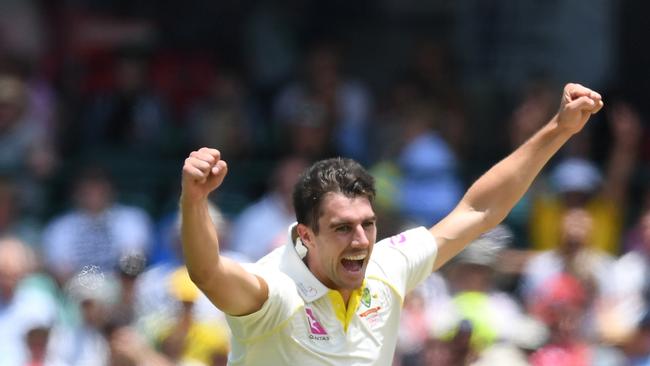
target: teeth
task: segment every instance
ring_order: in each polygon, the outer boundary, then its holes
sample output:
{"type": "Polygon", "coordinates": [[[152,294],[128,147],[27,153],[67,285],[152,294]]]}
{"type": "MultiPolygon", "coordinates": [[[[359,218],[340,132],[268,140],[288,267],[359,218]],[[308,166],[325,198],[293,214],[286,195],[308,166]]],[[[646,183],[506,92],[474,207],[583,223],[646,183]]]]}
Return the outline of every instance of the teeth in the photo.
{"type": "Polygon", "coordinates": [[[367,254],[357,254],[359,255],[349,256],[344,257],[344,259],[349,260],[362,260],[366,258],[367,254]]]}

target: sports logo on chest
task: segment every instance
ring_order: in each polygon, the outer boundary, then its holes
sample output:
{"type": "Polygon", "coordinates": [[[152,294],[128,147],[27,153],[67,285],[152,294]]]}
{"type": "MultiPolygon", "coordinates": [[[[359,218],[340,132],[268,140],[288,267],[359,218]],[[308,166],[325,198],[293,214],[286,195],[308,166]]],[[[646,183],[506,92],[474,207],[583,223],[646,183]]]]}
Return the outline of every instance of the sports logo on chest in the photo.
{"type": "Polygon", "coordinates": [[[309,338],[317,340],[329,340],[330,338],[326,330],[320,322],[316,317],[312,309],[307,307],[305,309],[305,313],[309,326],[309,338]]]}
{"type": "Polygon", "coordinates": [[[381,324],[382,317],[386,310],[387,302],[385,299],[384,294],[378,291],[373,291],[371,288],[367,287],[363,289],[360,303],[357,312],[359,318],[366,322],[371,328],[373,328],[381,324]]]}

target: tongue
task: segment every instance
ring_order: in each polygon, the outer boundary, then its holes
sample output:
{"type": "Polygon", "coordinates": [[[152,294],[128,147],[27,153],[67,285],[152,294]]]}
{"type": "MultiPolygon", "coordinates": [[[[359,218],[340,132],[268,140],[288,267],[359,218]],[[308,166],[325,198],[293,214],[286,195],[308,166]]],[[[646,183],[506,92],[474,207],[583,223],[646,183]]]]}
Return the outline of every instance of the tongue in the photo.
{"type": "Polygon", "coordinates": [[[363,264],[363,260],[352,260],[342,259],[341,263],[346,270],[355,272],[361,270],[363,264]]]}

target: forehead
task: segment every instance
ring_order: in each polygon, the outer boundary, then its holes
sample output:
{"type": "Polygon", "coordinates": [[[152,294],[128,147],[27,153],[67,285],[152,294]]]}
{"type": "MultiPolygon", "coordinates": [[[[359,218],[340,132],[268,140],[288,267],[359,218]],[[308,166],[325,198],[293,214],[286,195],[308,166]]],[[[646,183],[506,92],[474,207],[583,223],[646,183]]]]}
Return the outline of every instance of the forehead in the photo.
{"type": "Polygon", "coordinates": [[[323,199],[321,204],[319,221],[326,223],[336,221],[355,221],[373,218],[375,214],[371,204],[367,197],[363,196],[352,197],[348,197],[340,193],[328,193],[323,199]]]}

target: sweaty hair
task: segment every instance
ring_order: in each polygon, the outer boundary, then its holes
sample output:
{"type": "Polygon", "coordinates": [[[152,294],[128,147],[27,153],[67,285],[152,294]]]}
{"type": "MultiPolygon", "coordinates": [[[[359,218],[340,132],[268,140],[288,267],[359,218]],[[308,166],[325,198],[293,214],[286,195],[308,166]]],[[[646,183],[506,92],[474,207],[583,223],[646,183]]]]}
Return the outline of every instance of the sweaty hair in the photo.
{"type": "Polygon", "coordinates": [[[322,212],[320,207],[324,197],[329,193],[339,193],[351,198],[362,196],[368,199],[372,203],[375,196],[374,178],[358,163],[352,159],[342,158],[332,158],[316,162],[301,175],[294,189],[293,196],[293,203],[296,214],[297,221],[310,227],[314,232],[318,234],[318,220],[322,212]]]}

